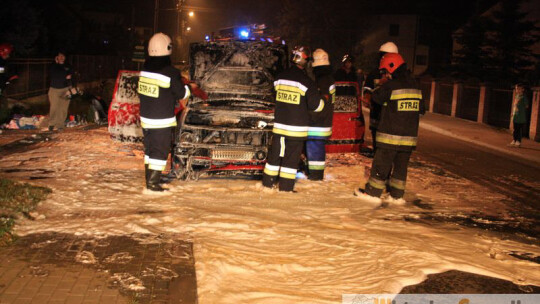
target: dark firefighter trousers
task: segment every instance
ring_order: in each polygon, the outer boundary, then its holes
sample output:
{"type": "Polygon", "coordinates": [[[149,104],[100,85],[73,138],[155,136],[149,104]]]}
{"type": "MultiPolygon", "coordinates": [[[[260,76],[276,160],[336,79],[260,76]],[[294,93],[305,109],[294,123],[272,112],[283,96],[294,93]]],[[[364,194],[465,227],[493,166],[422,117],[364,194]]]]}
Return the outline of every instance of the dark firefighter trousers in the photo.
{"type": "Polygon", "coordinates": [[[298,167],[304,145],[305,139],[293,139],[276,134],[274,134],[263,176],[263,186],[272,188],[279,176],[279,191],[293,191],[298,167]]]}
{"type": "Polygon", "coordinates": [[[169,127],[164,128],[154,129],[143,129],[143,134],[144,138],[143,140],[145,155],[145,165],[148,165],[149,170],[162,171],[165,169],[168,156],[171,149],[171,144],[172,132],[173,128],[169,127]]]}
{"type": "Polygon", "coordinates": [[[306,151],[308,163],[308,167],[309,171],[308,178],[311,180],[323,180],[324,176],[325,164],[326,153],[325,149],[326,143],[326,139],[308,139],[306,142],[306,151]]]}
{"type": "Polygon", "coordinates": [[[394,198],[402,198],[404,194],[409,160],[411,155],[412,151],[399,151],[378,147],[375,153],[370,175],[365,187],[366,193],[372,196],[380,197],[384,189],[388,187],[390,195],[394,198]],[[386,179],[390,176],[389,180],[386,179]]]}

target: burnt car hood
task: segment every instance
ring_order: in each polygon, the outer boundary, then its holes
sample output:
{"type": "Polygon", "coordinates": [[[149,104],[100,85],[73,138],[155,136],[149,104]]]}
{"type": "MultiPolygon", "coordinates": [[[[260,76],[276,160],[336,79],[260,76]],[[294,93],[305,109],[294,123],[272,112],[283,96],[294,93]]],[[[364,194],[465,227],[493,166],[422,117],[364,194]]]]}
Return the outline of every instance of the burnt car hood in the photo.
{"type": "Polygon", "coordinates": [[[237,98],[223,98],[215,100],[209,100],[202,102],[196,102],[191,104],[186,111],[184,123],[191,125],[212,126],[230,128],[267,129],[272,126],[273,117],[273,104],[263,100],[248,99],[235,97],[237,98]]]}
{"type": "Polygon", "coordinates": [[[273,101],[273,80],[277,74],[287,68],[287,46],[260,41],[246,41],[230,41],[195,43],[190,45],[190,58],[191,68],[190,73],[191,79],[196,81],[208,95],[210,100],[229,99],[234,98],[273,101]]]}

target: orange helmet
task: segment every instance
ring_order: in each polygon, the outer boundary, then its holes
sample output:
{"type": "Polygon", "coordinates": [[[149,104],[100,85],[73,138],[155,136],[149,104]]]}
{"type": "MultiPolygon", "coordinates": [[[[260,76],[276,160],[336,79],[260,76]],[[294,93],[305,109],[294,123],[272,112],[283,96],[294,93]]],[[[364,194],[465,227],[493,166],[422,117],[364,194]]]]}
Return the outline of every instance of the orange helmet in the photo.
{"type": "Polygon", "coordinates": [[[379,69],[382,70],[386,70],[390,73],[392,74],[398,68],[405,63],[405,62],[401,55],[396,53],[387,53],[381,58],[379,69]]]}
{"type": "Polygon", "coordinates": [[[13,50],[13,46],[10,44],[6,43],[2,43],[1,45],[0,43],[0,56],[3,57],[9,55],[13,50]]]}

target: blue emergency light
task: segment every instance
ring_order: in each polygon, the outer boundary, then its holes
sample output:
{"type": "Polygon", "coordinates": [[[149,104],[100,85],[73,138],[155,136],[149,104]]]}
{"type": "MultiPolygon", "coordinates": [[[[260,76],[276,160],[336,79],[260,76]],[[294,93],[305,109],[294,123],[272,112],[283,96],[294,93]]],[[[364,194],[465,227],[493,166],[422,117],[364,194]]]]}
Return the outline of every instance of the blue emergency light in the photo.
{"type": "Polygon", "coordinates": [[[208,35],[206,35],[205,38],[206,41],[209,41],[210,40],[210,36],[208,35]]]}
{"type": "Polygon", "coordinates": [[[243,38],[248,38],[249,36],[249,31],[245,30],[241,30],[240,32],[240,36],[243,38]]]}

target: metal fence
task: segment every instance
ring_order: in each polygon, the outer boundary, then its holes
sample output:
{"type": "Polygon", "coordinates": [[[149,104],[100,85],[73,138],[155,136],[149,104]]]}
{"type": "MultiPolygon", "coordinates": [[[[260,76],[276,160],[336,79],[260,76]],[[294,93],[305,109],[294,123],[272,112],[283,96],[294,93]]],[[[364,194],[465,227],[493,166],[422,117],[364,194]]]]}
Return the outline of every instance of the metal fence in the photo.
{"type": "MultiPolygon", "coordinates": [[[[487,112],[487,124],[502,128],[509,128],[511,118],[513,90],[506,85],[491,84],[487,87],[488,95],[486,102],[487,112]]],[[[464,84],[456,117],[474,121],[477,121],[479,108],[480,94],[480,85],[470,85],[464,84]]],[[[439,91],[434,104],[434,112],[446,115],[451,115],[451,111],[453,95],[453,83],[443,82],[438,82],[439,91]]],[[[421,79],[419,82],[425,102],[429,106],[432,85],[430,79],[421,79]]],[[[527,123],[523,133],[525,137],[528,136],[531,112],[531,105],[527,112],[527,123]]],[[[528,90],[526,93],[530,103],[532,100],[532,92],[528,90]]]]}
{"type": "MultiPolygon", "coordinates": [[[[19,58],[10,61],[10,67],[17,71],[19,79],[13,82],[6,90],[6,96],[16,99],[23,99],[46,94],[49,86],[49,69],[54,60],[51,59],[35,58],[19,58]]],[[[75,72],[73,79],[75,83],[79,83],[99,81],[116,77],[119,70],[124,69],[131,69],[135,68],[134,64],[130,60],[126,60],[120,57],[114,56],[95,56],[75,55],[68,57],[67,61],[73,68],[75,72]]]]}

